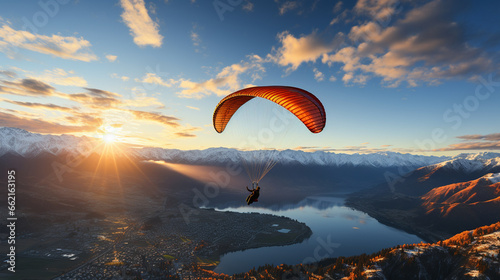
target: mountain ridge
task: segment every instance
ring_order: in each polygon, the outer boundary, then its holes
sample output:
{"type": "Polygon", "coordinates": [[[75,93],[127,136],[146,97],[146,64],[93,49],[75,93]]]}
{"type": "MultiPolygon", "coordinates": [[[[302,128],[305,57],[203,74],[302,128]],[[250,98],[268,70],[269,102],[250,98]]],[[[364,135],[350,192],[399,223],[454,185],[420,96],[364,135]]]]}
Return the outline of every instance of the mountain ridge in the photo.
{"type": "MultiPolygon", "coordinates": [[[[163,160],[169,162],[174,162],[194,164],[220,164],[241,162],[243,160],[251,161],[256,159],[265,160],[270,158],[284,164],[316,165],[327,166],[342,166],[346,165],[359,166],[389,167],[402,166],[416,168],[449,160],[451,157],[441,156],[428,156],[398,153],[389,151],[367,154],[340,154],[322,151],[308,152],[297,150],[265,150],[243,151],[230,148],[210,148],[203,150],[190,150],[168,149],[152,147],[146,147],[138,148],[123,145],[120,147],[135,157],[146,160],[163,160]]],[[[43,151],[57,155],[62,153],[79,154],[86,153],[101,152],[103,146],[100,139],[84,136],[80,137],[69,135],[47,135],[32,133],[22,129],[9,127],[0,127],[0,156],[10,152],[14,152],[28,158],[35,157],[43,151]]]]}

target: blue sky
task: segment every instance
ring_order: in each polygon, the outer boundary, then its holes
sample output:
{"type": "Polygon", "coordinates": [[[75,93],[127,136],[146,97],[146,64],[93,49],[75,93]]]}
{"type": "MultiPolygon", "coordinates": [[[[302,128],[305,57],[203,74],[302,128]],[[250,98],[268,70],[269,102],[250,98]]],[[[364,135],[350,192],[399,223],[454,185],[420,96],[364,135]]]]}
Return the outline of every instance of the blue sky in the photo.
{"type": "Polygon", "coordinates": [[[244,0],[186,1],[182,0],[154,1],[135,0],[105,1],[44,0],[38,1],[3,1],[0,5],[0,126],[14,126],[38,133],[85,135],[95,137],[111,135],[118,141],[135,145],[185,149],[203,149],[211,147],[240,147],[243,138],[258,134],[267,117],[272,117],[273,104],[259,103],[232,119],[234,130],[219,135],[212,127],[212,113],[219,100],[234,91],[251,85],[283,85],[300,87],[314,94],[323,102],[327,116],[327,125],[322,133],[310,134],[298,120],[291,121],[287,134],[276,133],[274,140],[253,148],[284,148],[353,153],[388,151],[419,154],[453,155],[463,152],[494,151],[500,149],[500,90],[499,55],[500,29],[496,15],[500,5],[497,1],[406,1],[384,0],[332,1],[260,1],[244,0]],[[253,118],[253,111],[263,116],[259,119],[253,118]]]}

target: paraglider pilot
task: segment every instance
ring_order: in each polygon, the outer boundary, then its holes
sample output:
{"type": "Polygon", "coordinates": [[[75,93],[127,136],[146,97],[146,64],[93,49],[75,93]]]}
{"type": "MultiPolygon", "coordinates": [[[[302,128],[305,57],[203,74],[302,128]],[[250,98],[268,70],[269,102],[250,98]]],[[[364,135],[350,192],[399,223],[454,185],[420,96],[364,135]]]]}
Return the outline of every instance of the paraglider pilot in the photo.
{"type": "Polygon", "coordinates": [[[247,197],[246,201],[248,206],[254,202],[258,202],[258,200],[260,188],[257,183],[253,183],[253,188],[252,190],[247,187],[249,186],[246,186],[247,190],[252,193],[247,197]]]}

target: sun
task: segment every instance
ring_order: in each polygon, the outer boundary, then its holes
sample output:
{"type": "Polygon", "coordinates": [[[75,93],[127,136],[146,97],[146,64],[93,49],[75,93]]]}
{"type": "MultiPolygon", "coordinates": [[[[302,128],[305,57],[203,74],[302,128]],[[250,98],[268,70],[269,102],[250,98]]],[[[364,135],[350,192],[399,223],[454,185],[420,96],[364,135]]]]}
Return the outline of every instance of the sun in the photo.
{"type": "Polygon", "coordinates": [[[116,142],[117,138],[117,136],[115,134],[107,132],[108,133],[104,133],[102,136],[103,141],[107,144],[112,144],[116,142]]]}
{"type": "Polygon", "coordinates": [[[112,126],[110,125],[103,125],[98,129],[98,133],[97,137],[101,139],[103,143],[107,145],[111,144],[115,144],[119,141],[120,129],[112,126]]]}

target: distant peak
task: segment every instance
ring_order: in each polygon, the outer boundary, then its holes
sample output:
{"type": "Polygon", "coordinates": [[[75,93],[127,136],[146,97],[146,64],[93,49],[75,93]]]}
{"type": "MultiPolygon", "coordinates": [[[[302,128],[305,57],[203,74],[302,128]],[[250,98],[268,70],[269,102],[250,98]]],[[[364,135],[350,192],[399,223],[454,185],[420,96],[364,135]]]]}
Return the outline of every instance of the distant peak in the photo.
{"type": "Polygon", "coordinates": [[[481,178],[487,179],[491,182],[493,183],[497,183],[500,182],[500,173],[489,173],[485,175],[481,178]]]}
{"type": "Polygon", "coordinates": [[[482,152],[478,153],[462,153],[452,158],[454,159],[458,159],[475,160],[487,160],[495,158],[500,157],[500,153],[488,152],[482,152]]]}

